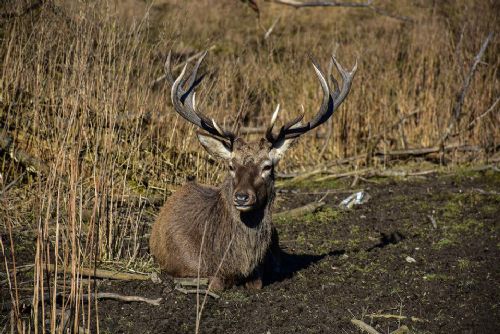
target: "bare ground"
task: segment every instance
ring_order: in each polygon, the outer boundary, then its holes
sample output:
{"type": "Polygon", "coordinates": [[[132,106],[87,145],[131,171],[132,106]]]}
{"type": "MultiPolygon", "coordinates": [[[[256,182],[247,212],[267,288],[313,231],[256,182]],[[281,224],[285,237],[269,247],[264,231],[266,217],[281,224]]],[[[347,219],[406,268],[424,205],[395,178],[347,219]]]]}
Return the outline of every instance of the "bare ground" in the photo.
{"type": "MultiPolygon", "coordinates": [[[[270,278],[262,290],[252,291],[239,286],[223,292],[218,300],[209,298],[202,317],[201,333],[356,333],[360,331],[350,322],[353,317],[371,325],[381,333],[388,333],[406,324],[413,333],[498,333],[500,329],[499,291],[500,268],[498,264],[500,246],[498,237],[500,217],[500,173],[490,171],[485,173],[465,173],[407,180],[376,179],[359,186],[371,195],[369,202],[347,211],[338,209],[338,203],[353,191],[338,181],[315,183],[284,184],[279,191],[276,211],[286,210],[322,198],[327,191],[327,205],[317,212],[294,219],[277,219],[276,224],[280,234],[280,243],[284,253],[284,273],[270,278]],[[433,227],[430,216],[434,218],[438,228],[433,227]]],[[[99,301],[99,325],[101,333],[194,333],[196,313],[196,295],[184,295],[175,290],[172,279],[162,276],[163,283],[142,282],[102,281],[98,283],[99,291],[164,299],[159,306],[106,300],[99,301]]],[[[33,251],[31,239],[18,234],[15,242],[25,242],[16,253],[18,264],[33,262],[33,251]]],[[[8,299],[8,291],[3,284],[0,295],[4,301],[8,299]]],[[[21,295],[32,290],[21,282],[21,295]]],[[[18,282],[29,281],[29,273],[23,273],[18,282]]],[[[7,324],[8,318],[4,311],[2,323],[7,324]]]]}
{"type": "MultiPolygon", "coordinates": [[[[204,312],[201,327],[203,333],[348,333],[360,332],[350,322],[352,318],[361,319],[385,334],[405,323],[414,333],[499,333],[499,308],[500,292],[498,284],[500,278],[499,255],[500,190],[498,174],[475,175],[445,176],[409,181],[383,181],[364,188],[372,196],[369,202],[350,211],[340,211],[336,206],[346,194],[337,192],[326,197],[327,207],[318,212],[292,221],[282,220],[277,222],[285,257],[286,272],[280,277],[274,277],[261,291],[250,291],[238,286],[225,292],[218,301],[210,299],[204,312]],[[438,228],[433,227],[429,216],[434,217],[438,228]]],[[[104,301],[100,303],[101,328],[110,333],[193,333],[196,314],[196,295],[181,295],[174,290],[172,281],[167,278],[162,284],[127,282],[110,282],[101,290],[165,298],[160,306],[104,301]]],[[[307,185],[300,188],[290,187],[281,192],[279,207],[293,207],[320,198],[322,194],[308,194],[307,185]]],[[[324,184],[323,191],[333,184],[324,184]]]]}

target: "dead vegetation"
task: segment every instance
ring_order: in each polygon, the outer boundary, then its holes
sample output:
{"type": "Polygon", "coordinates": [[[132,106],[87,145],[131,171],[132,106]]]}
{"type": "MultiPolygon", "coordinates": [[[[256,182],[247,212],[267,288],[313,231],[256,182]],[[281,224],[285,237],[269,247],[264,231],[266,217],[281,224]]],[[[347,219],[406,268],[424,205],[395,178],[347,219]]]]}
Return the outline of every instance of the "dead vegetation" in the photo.
{"type": "Polygon", "coordinates": [[[292,119],[304,109],[308,119],[316,110],[321,94],[307,56],[311,52],[324,64],[333,51],[349,65],[358,59],[358,73],[349,98],[329,125],[299,143],[279,168],[289,176],[317,170],[319,165],[335,176],[337,164],[358,170],[387,168],[397,161],[417,158],[444,164],[497,162],[500,137],[500,116],[497,105],[500,92],[499,69],[498,3],[486,1],[377,1],[377,6],[412,18],[412,23],[366,11],[344,8],[296,10],[268,2],[260,3],[260,19],[237,1],[158,1],[152,4],[134,0],[114,3],[29,0],[4,2],[0,8],[0,72],[0,234],[4,258],[0,279],[7,282],[7,297],[18,301],[21,282],[17,282],[16,254],[30,253],[34,270],[28,290],[22,292],[33,300],[32,312],[23,313],[18,303],[6,319],[19,331],[55,331],[67,309],[71,311],[69,326],[88,329],[97,312],[97,303],[82,304],[83,296],[96,288],[81,270],[94,267],[138,274],[156,271],[145,249],[150,226],[159,205],[190,174],[202,182],[215,183],[221,179],[220,167],[207,157],[196,142],[193,128],[180,121],[172,109],[165,86],[154,81],[160,77],[168,50],[173,50],[173,59],[179,64],[205,49],[211,49],[207,76],[218,78],[200,90],[202,108],[228,127],[251,129],[245,136],[257,136],[277,104],[282,104],[282,119],[292,119]],[[70,275],[59,276],[51,274],[56,263],[70,275]],[[55,302],[61,288],[70,293],[62,303],[55,302]],[[474,59],[489,35],[490,40],[479,60],[474,59]]]}

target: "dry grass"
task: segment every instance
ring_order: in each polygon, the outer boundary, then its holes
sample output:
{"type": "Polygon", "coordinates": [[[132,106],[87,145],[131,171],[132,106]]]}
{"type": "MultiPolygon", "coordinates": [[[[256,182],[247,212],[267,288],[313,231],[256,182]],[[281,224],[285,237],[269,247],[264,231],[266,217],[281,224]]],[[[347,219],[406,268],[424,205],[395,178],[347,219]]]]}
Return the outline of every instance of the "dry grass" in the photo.
{"type": "MultiPolygon", "coordinates": [[[[52,300],[63,288],[69,295],[64,307],[72,310],[72,327],[87,326],[96,316],[96,305],[82,303],[81,293],[94,288],[90,281],[79,276],[78,266],[106,265],[150,271],[152,262],[144,251],[149,224],[157,209],[141,197],[159,202],[189,175],[196,175],[201,182],[216,183],[221,176],[221,166],[213,163],[199,147],[192,127],[179,119],[172,109],[167,88],[152,90],[148,84],[161,74],[167,51],[172,49],[177,63],[198,51],[214,46],[206,61],[207,77],[199,95],[201,106],[206,112],[228,126],[236,123],[248,127],[265,126],[277,102],[282,105],[282,121],[294,118],[304,105],[307,119],[317,111],[321,93],[307,56],[311,52],[325,64],[334,49],[341,63],[350,67],[358,58],[359,68],[350,96],[333,118],[333,137],[323,151],[327,126],[302,139],[281,166],[282,170],[306,169],[323,162],[379,151],[435,146],[449,122],[453,105],[472,60],[489,31],[495,34],[475,75],[463,108],[463,114],[446,144],[478,145],[482,150],[473,159],[485,159],[496,153],[500,139],[500,116],[497,108],[480,118],[500,95],[498,20],[499,5],[494,1],[380,1],[386,9],[415,18],[414,24],[406,23],[359,9],[311,9],[295,10],[263,2],[260,22],[240,1],[157,1],[153,4],[130,0],[123,2],[91,2],[83,4],[69,1],[50,2],[19,17],[1,19],[0,78],[0,134],[12,138],[14,151],[0,153],[0,208],[1,236],[9,271],[14,270],[15,243],[20,240],[23,231],[35,237],[33,292],[34,302],[51,309],[32,312],[27,318],[15,313],[14,322],[19,330],[54,331],[58,327],[55,303],[38,302],[48,291],[52,300]],[[45,276],[43,269],[48,262],[73,267],[69,279],[45,276]],[[41,161],[45,169],[15,160],[14,150],[20,150],[41,161]],[[266,30],[278,16],[279,21],[269,38],[264,40],[266,30]],[[402,117],[411,114],[406,121],[396,126],[402,117]]],[[[29,1],[3,4],[2,12],[18,11],[29,6],[29,1]]],[[[376,159],[363,159],[355,164],[378,163],[376,159]]],[[[11,291],[17,291],[16,282],[10,281],[11,291]]],[[[451,159],[462,161],[460,156],[452,154],[451,159]]]]}

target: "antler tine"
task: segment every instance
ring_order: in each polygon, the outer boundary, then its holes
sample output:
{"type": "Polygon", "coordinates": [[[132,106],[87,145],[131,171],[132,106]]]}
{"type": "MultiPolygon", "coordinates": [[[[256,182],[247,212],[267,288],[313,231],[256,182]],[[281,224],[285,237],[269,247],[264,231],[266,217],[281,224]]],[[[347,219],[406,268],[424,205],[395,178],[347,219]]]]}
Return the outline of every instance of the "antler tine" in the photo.
{"type": "Polygon", "coordinates": [[[328,84],[327,76],[323,73],[320,66],[316,60],[312,59],[313,66],[321,86],[323,91],[323,98],[321,106],[319,112],[315,116],[312,121],[308,123],[309,127],[308,131],[324,122],[333,114],[334,108],[333,103],[333,99],[330,92],[330,88],[328,84]]]}
{"type": "Polygon", "coordinates": [[[349,94],[352,83],[352,81],[357,70],[357,59],[355,60],[355,64],[350,72],[345,70],[340,64],[334,56],[332,56],[332,59],[335,65],[335,66],[339,72],[341,74],[343,83],[342,88],[339,94],[335,99],[335,109],[342,103],[347,96],[349,94]]]}
{"type": "Polygon", "coordinates": [[[313,129],[327,121],[348,95],[351,87],[353,78],[357,69],[357,60],[351,72],[346,71],[337,61],[335,57],[332,55],[329,69],[329,73],[334,65],[342,77],[342,88],[339,89],[338,81],[331,74],[330,77],[334,86],[334,92],[331,91],[327,78],[323,72],[315,59],[311,57],[312,64],[323,91],[323,99],[319,110],[312,120],[302,125],[298,124],[303,119],[303,114],[282,126],[279,133],[276,137],[272,136],[272,128],[267,131],[271,134],[265,136],[273,143],[286,139],[295,138],[313,129]]]}
{"type": "Polygon", "coordinates": [[[334,100],[337,99],[340,93],[339,85],[338,82],[332,74],[330,74],[330,78],[334,85],[334,91],[332,92],[332,96],[334,100]]]}
{"type": "Polygon", "coordinates": [[[338,82],[332,73],[334,65],[334,63],[333,59],[330,59],[329,65],[328,68],[328,72],[330,80],[333,84],[333,88],[334,88],[333,92],[331,92],[332,98],[335,100],[338,96],[340,92],[339,86],[338,82]]]}
{"type": "Polygon", "coordinates": [[[274,112],[273,113],[270,124],[266,131],[266,135],[265,136],[268,141],[272,142],[276,139],[275,138],[272,132],[280,109],[280,104],[278,104],[274,112]]]}
{"type": "Polygon", "coordinates": [[[197,73],[202,62],[207,54],[206,50],[200,57],[193,68],[191,74],[187,80],[181,84],[183,85],[181,86],[185,86],[189,87],[186,92],[192,91],[190,90],[194,91],[194,88],[200,83],[203,78],[203,76],[197,79],[197,73]]]}
{"type": "Polygon", "coordinates": [[[221,129],[213,119],[209,119],[201,113],[196,111],[196,93],[195,89],[201,82],[203,77],[198,78],[197,75],[198,70],[207,52],[204,52],[197,61],[188,77],[185,78],[188,64],[185,64],[179,76],[174,81],[171,69],[171,52],[169,52],[165,65],[165,71],[167,80],[171,83],[171,97],[175,111],[185,119],[195,125],[215,136],[232,141],[236,137],[232,132],[221,129]]]}
{"type": "Polygon", "coordinates": [[[272,116],[270,126],[271,130],[273,128],[275,123],[277,119],[278,114],[280,109],[280,104],[278,104],[272,116]]]}
{"type": "Polygon", "coordinates": [[[173,84],[175,80],[173,77],[171,70],[171,51],[169,51],[167,57],[164,67],[165,75],[167,80],[170,85],[174,85],[173,84]]]}

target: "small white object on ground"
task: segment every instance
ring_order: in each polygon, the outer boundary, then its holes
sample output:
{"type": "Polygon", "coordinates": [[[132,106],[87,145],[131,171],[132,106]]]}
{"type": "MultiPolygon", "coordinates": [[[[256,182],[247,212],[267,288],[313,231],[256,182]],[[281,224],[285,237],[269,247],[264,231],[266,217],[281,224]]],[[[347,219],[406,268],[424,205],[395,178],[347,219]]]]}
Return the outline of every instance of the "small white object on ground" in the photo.
{"type": "Polygon", "coordinates": [[[436,229],[437,229],[437,222],[433,215],[428,215],[428,217],[431,223],[433,228],[436,229]]]}
{"type": "Polygon", "coordinates": [[[408,256],[405,258],[406,262],[411,263],[416,263],[417,261],[413,258],[409,256],[408,256]]]}
{"type": "Polygon", "coordinates": [[[152,282],[156,284],[162,283],[162,281],[159,276],[158,273],[154,272],[150,275],[150,277],[152,282]]]}
{"type": "Polygon", "coordinates": [[[354,205],[358,205],[366,203],[370,198],[370,195],[364,191],[360,191],[353,194],[348,197],[341,202],[339,206],[343,208],[351,209],[354,205]]]}

